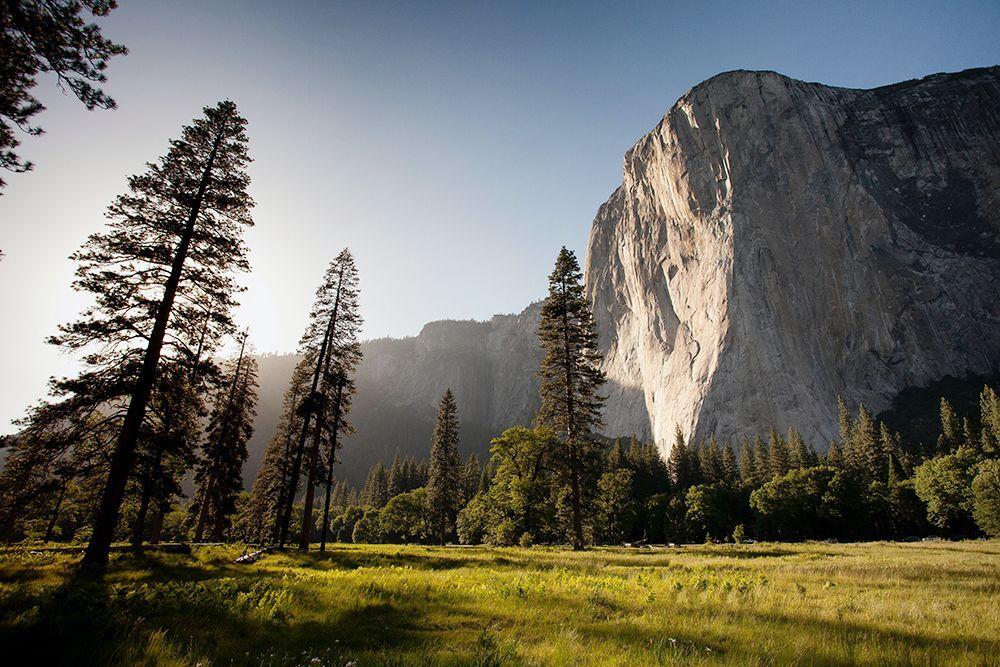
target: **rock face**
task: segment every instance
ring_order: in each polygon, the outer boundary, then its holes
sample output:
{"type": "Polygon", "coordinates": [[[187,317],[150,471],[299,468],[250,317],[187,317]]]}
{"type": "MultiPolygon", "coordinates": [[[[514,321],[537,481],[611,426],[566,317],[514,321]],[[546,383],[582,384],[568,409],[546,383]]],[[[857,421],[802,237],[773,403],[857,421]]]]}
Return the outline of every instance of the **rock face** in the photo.
{"type": "Polygon", "coordinates": [[[836,435],[836,397],[879,411],[904,387],[921,385],[947,374],[990,373],[1000,356],[1000,67],[939,75],[871,90],[835,88],[793,80],[775,73],[738,71],[718,75],[684,94],[658,125],[625,155],[624,181],[598,212],[590,234],[586,279],[599,327],[609,379],[608,432],[652,435],[666,453],[676,428],[699,439],[712,431],[723,437],[794,425],[820,446],[836,435]]]}
{"type": "MultiPolygon", "coordinates": [[[[460,451],[486,457],[491,439],[510,426],[530,423],[538,406],[538,382],[535,376],[541,354],[536,335],[541,304],[533,304],[517,315],[498,315],[485,322],[467,321],[438,321],[427,324],[418,336],[398,339],[379,339],[363,343],[363,358],[356,377],[358,390],[350,418],[358,433],[346,439],[336,474],[360,486],[369,468],[382,459],[388,466],[397,450],[404,456],[428,457],[439,400],[447,387],[455,391],[461,420],[460,451]]],[[[262,461],[264,449],[276,426],[283,395],[297,359],[296,355],[269,355],[260,358],[260,397],[254,435],[248,447],[250,456],[244,470],[245,482],[250,485],[262,461]]]]}

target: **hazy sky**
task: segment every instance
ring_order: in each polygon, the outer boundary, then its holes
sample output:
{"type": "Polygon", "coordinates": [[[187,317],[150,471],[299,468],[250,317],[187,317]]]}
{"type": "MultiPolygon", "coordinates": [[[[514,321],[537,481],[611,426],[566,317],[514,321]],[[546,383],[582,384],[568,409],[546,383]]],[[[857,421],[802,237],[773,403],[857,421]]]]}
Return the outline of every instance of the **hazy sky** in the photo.
{"type": "Polygon", "coordinates": [[[42,342],[85,303],[70,289],[73,267],[66,257],[103,224],[104,207],[124,188],[125,177],[163,153],[169,139],[204,106],[230,97],[249,121],[256,228],[248,235],[252,265],[240,315],[259,351],[292,351],[325,264],[345,245],[355,252],[361,273],[366,337],[415,335],[426,321],[444,318],[487,318],[497,312],[516,312],[544,294],[547,274],[561,244],[583,254],[593,213],[620,182],[622,155],[688,88],[719,72],[732,69],[772,69],[800,79],[860,88],[1000,62],[1000,2],[720,2],[598,3],[242,2],[122,0],[105,24],[104,34],[129,46],[130,55],[112,61],[107,89],[120,103],[115,112],[88,112],[44,79],[37,92],[49,109],[40,116],[46,135],[25,139],[20,152],[38,164],[32,174],[12,175],[0,205],[0,305],[0,433],[43,393],[47,376],[71,372],[74,361],[42,342]]]}

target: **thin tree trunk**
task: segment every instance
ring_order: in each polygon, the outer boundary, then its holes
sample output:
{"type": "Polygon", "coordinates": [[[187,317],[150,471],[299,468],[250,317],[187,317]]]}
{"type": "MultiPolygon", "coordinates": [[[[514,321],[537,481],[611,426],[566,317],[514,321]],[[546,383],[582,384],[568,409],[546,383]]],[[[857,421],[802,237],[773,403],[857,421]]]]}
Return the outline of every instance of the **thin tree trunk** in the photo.
{"type": "Polygon", "coordinates": [[[141,551],[145,528],[146,519],[151,496],[151,482],[143,482],[142,487],[140,505],[133,527],[131,545],[133,551],[137,553],[141,551]]]}
{"type": "Polygon", "coordinates": [[[137,442],[149,399],[156,379],[156,373],[169,319],[197,220],[209,182],[217,153],[223,138],[224,124],[215,139],[182,235],[173,258],[170,274],[164,288],[164,294],[158,307],[153,329],[144,355],[140,374],[130,399],[129,406],[111,459],[109,474],[95,520],[93,533],[82,560],[84,567],[101,570],[106,567],[127,483],[134,461],[137,442]]]}
{"type": "MultiPolygon", "coordinates": [[[[309,430],[310,419],[315,408],[313,404],[319,381],[321,371],[323,367],[338,314],[340,298],[340,280],[338,286],[335,302],[327,328],[324,335],[312,380],[311,388],[308,398],[307,410],[303,420],[303,427],[301,432],[286,496],[278,543],[279,547],[283,547],[287,539],[294,501],[301,473],[302,462],[309,430]]],[[[305,531],[305,522],[303,522],[303,531],[305,531]]]]}
{"type": "Polygon", "coordinates": [[[66,481],[63,481],[60,488],[60,492],[57,498],[56,504],[54,508],[48,524],[44,539],[45,543],[51,541],[53,537],[55,528],[68,485],[66,481]]]}
{"type": "Polygon", "coordinates": [[[321,345],[319,357],[313,376],[311,389],[306,399],[307,403],[306,409],[303,419],[303,425],[297,445],[287,488],[285,495],[279,532],[278,543],[279,548],[284,546],[288,536],[295,496],[297,492],[306,442],[308,436],[312,410],[311,403],[315,395],[321,368],[322,359],[325,355],[332,323],[332,318],[321,345]]]}
{"type": "Polygon", "coordinates": [[[329,524],[329,513],[331,501],[332,490],[333,468],[336,461],[336,457],[338,438],[340,427],[341,405],[343,390],[344,378],[339,378],[336,398],[335,401],[333,434],[331,436],[331,445],[327,471],[326,486],[326,496],[325,500],[321,535],[320,552],[325,551],[326,542],[329,524]]]}
{"type": "Polygon", "coordinates": [[[311,538],[312,522],[312,512],[314,500],[320,446],[321,420],[318,414],[314,430],[314,437],[307,466],[308,471],[304,502],[302,524],[299,539],[299,550],[308,550],[311,538]]]}
{"type": "Polygon", "coordinates": [[[156,513],[155,513],[149,541],[150,544],[155,545],[159,544],[162,533],[163,524],[166,511],[166,507],[162,504],[158,502],[156,513]]]}
{"type": "Polygon", "coordinates": [[[224,536],[226,525],[226,517],[220,512],[218,512],[215,517],[212,533],[212,540],[215,542],[220,542],[224,541],[224,536]]]}
{"type": "MultiPolygon", "coordinates": [[[[300,537],[299,550],[308,550],[311,539],[313,506],[315,498],[315,486],[319,471],[323,422],[322,415],[318,413],[314,428],[313,445],[310,460],[308,480],[304,502],[303,525],[300,537]]],[[[333,349],[332,340],[327,349],[323,372],[323,387],[327,386],[333,349]]],[[[339,307],[341,284],[343,270],[339,272],[337,292],[335,299],[334,314],[339,307]]],[[[337,428],[336,422],[333,429],[337,428]]]]}
{"type": "MultiPolygon", "coordinates": [[[[563,323],[565,384],[567,405],[567,445],[570,450],[572,513],[574,537],[573,550],[579,550],[583,549],[582,512],[580,494],[578,453],[576,447],[575,407],[572,372],[572,360],[569,342],[569,330],[568,313],[564,303],[562,317],[563,323]]],[[[564,280],[562,286],[565,299],[567,287],[564,280]]]]}

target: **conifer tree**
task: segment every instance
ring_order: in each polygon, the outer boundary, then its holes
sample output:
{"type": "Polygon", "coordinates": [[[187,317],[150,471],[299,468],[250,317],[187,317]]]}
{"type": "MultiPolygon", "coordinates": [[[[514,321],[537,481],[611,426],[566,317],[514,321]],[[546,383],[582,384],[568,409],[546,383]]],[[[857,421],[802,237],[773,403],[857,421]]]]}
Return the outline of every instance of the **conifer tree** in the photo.
{"type": "Polygon", "coordinates": [[[610,472],[627,466],[625,452],[619,439],[615,439],[611,448],[606,457],[606,464],[605,466],[610,472]]]}
{"type": "Polygon", "coordinates": [[[249,268],[242,233],[251,223],[246,167],[249,162],[245,124],[232,101],[205,109],[203,116],[183,128],[181,139],[173,140],[167,154],[128,181],[129,193],[119,196],[108,210],[108,230],[92,236],[73,257],[78,263],[74,288],[92,294],[96,304],[84,311],[82,319],[64,326],[50,341],[66,349],[84,352],[85,370],[78,379],[56,383],[54,392],[96,395],[127,405],[110,461],[110,468],[84,561],[86,567],[105,567],[151,395],[155,387],[161,356],[186,365],[192,382],[214,367],[210,354],[198,359],[194,349],[204,337],[205,311],[212,312],[208,348],[233,327],[229,314],[238,290],[231,273],[249,268]]]}
{"type": "Polygon", "coordinates": [[[371,468],[361,493],[361,503],[365,506],[377,509],[384,507],[388,500],[387,495],[387,474],[383,463],[380,460],[376,465],[371,468]]]}
{"type": "MultiPolygon", "coordinates": [[[[342,397],[349,396],[353,389],[344,390],[360,354],[359,345],[350,342],[360,324],[360,317],[357,311],[357,275],[350,252],[345,248],[328,267],[317,290],[308,325],[300,341],[300,353],[311,360],[312,372],[309,391],[301,409],[301,430],[292,456],[287,490],[284,495],[284,507],[280,523],[278,545],[284,546],[291,523],[293,504],[302,481],[303,463],[306,470],[306,500],[307,518],[311,518],[314,485],[319,478],[323,437],[341,431],[341,425],[330,428],[335,421],[331,416],[336,403],[337,386],[341,386],[342,397]]],[[[308,548],[312,521],[305,521],[299,544],[300,549],[308,548]]]]}
{"type": "Polygon", "coordinates": [[[322,361],[322,372],[318,389],[313,398],[314,421],[308,462],[303,527],[300,537],[299,549],[307,549],[310,544],[315,487],[325,476],[325,500],[321,531],[321,550],[325,550],[330,494],[340,435],[350,435],[354,430],[346,418],[351,409],[355,387],[353,376],[355,369],[362,356],[358,337],[362,321],[359,311],[358,273],[352,254],[345,247],[332,262],[327,272],[327,280],[334,304],[328,331],[325,357],[322,361]],[[324,443],[327,450],[324,457],[324,443]]]}
{"type": "Polygon", "coordinates": [[[831,441],[830,445],[829,445],[826,457],[826,465],[835,468],[843,468],[844,465],[843,456],[840,449],[835,441],[831,441]]]}
{"type": "Polygon", "coordinates": [[[962,422],[959,416],[949,401],[942,397],[940,401],[940,419],[942,431],[941,435],[938,440],[938,453],[949,453],[955,451],[962,443],[962,422]]]}
{"type": "Polygon", "coordinates": [[[457,504],[461,488],[460,463],[457,447],[459,432],[458,410],[454,395],[451,390],[447,388],[440,402],[430,455],[428,488],[428,502],[434,536],[442,546],[451,532],[458,509],[457,504]]]}
{"type": "Polygon", "coordinates": [[[851,436],[846,444],[843,452],[846,465],[866,485],[875,480],[884,478],[887,468],[878,437],[878,427],[873,417],[862,404],[859,408],[858,418],[854,421],[851,436]]]}
{"type": "Polygon", "coordinates": [[[401,460],[400,450],[397,448],[391,465],[387,475],[387,493],[390,498],[394,497],[404,492],[404,476],[403,464],[401,460]]]}
{"type": "Polygon", "coordinates": [[[769,463],[770,475],[772,478],[782,476],[790,470],[791,466],[791,456],[786,442],[776,430],[772,428],[769,433],[769,463]]]}
{"type": "Polygon", "coordinates": [[[551,426],[564,440],[564,472],[569,481],[574,550],[584,547],[583,520],[583,505],[584,491],[581,487],[588,475],[584,467],[587,460],[591,433],[603,425],[601,414],[605,399],[597,393],[606,380],[600,368],[601,356],[597,348],[597,334],[591,310],[584,296],[581,271],[574,253],[562,247],[549,279],[549,294],[542,307],[538,334],[543,353],[540,371],[540,386],[541,404],[537,417],[539,424],[551,426]]]}
{"type": "Polygon", "coordinates": [[[243,333],[239,355],[225,374],[226,382],[216,394],[203,451],[195,476],[197,491],[191,512],[195,520],[195,541],[202,541],[206,530],[210,530],[213,541],[220,541],[236,508],[236,499],[242,487],[242,467],[248,456],[247,444],[253,432],[253,421],[256,414],[258,361],[246,353],[247,334],[243,333]]]}
{"type": "Polygon", "coordinates": [[[133,482],[138,487],[139,507],[133,522],[132,539],[133,550],[140,550],[145,536],[149,506],[154,505],[154,527],[160,523],[163,514],[175,498],[183,495],[181,485],[184,476],[196,461],[196,448],[200,436],[205,409],[198,387],[193,386],[184,370],[176,364],[165,364],[161,371],[151,398],[138,443],[133,482]]]}
{"type": "Polygon", "coordinates": [[[679,426],[675,430],[675,441],[668,456],[667,467],[674,487],[681,492],[685,490],[694,484],[693,473],[693,465],[691,453],[688,449],[683,433],[679,426]]]}
{"type": "Polygon", "coordinates": [[[981,425],[980,438],[980,451],[987,457],[995,457],[1000,456],[1000,399],[994,389],[985,385],[980,395],[980,421],[981,425]]]}
{"type": "Polygon", "coordinates": [[[798,430],[793,427],[789,427],[787,438],[789,461],[789,465],[791,469],[799,469],[811,466],[811,459],[808,448],[798,430]]]}
{"type": "Polygon", "coordinates": [[[845,402],[842,397],[838,396],[838,418],[841,448],[846,448],[849,441],[850,441],[853,430],[854,420],[845,402]]]}
{"type": "Polygon", "coordinates": [[[740,468],[731,441],[727,441],[723,450],[721,459],[723,478],[724,483],[731,488],[735,488],[738,484],[740,480],[740,468]]]}
{"type": "Polygon", "coordinates": [[[753,449],[749,441],[746,436],[741,436],[740,442],[739,465],[739,473],[741,486],[744,488],[753,488],[756,465],[753,449]]]}
{"type": "MultiPolygon", "coordinates": [[[[114,0],[5,0],[0,7],[0,168],[14,172],[28,172],[33,166],[31,162],[22,160],[15,151],[19,145],[18,131],[32,137],[44,133],[41,128],[32,124],[32,118],[45,109],[32,92],[39,74],[53,73],[63,91],[68,88],[90,111],[96,108],[113,109],[116,102],[98,87],[106,81],[105,70],[111,58],[128,53],[126,48],[103,37],[100,28],[87,20],[83,13],[85,7],[93,17],[103,18],[118,5],[114,0]]],[[[6,183],[0,178],[0,191],[6,183]]]]}
{"type": "Polygon", "coordinates": [[[295,366],[288,386],[283,397],[281,411],[276,428],[265,449],[264,457],[253,483],[250,498],[240,522],[247,540],[252,541],[276,543],[287,490],[294,447],[300,431],[300,416],[304,402],[308,394],[312,367],[308,357],[303,357],[295,366]]]}
{"type": "Polygon", "coordinates": [[[723,477],[721,461],[721,455],[714,433],[710,438],[707,444],[703,441],[700,445],[698,451],[698,460],[700,475],[700,481],[704,483],[711,484],[719,482],[723,477]]]}
{"type": "Polygon", "coordinates": [[[771,470],[770,453],[768,447],[760,436],[754,436],[753,446],[754,474],[753,472],[754,487],[760,487],[771,479],[771,470]]]}
{"type": "Polygon", "coordinates": [[[461,496],[461,504],[465,504],[476,494],[478,487],[481,474],[481,468],[478,456],[471,454],[462,467],[460,475],[462,491],[461,496]]]}

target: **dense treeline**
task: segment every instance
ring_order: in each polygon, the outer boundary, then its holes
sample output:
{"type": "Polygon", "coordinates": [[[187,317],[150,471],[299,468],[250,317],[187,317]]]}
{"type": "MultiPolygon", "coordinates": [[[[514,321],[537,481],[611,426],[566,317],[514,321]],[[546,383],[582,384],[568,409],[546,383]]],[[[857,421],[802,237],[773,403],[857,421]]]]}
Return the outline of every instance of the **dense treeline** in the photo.
{"type": "MultiPolygon", "coordinates": [[[[795,430],[720,444],[715,438],[690,445],[679,432],[666,463],[654,445],[634,438],[596,444],[583,477],[583,531],[588,544],[651,543],[761,539],[789,540],[812,539],[862,540],[901,539],[931,535],[950,537],[1000,536],[1000,401],[992,387],[982,389],[980,415],[959,417],[945,398],[940,403],[941,435],[932,445],[906,444],[862,407],[853,415],[840,403],[841,437],[822,455],[795,430]]],[[[572,542],[575,531],[566,483],[558,474],[559,440],[551,429],[515,426],[493,440],[490,459],[483,467],[474,456],[453,469],[460,483],[455,497],[461,505],[452,538],[465,543],[518,544],[572,542]]],[[[397,458],[387,470],[382,462],[373,466],[361,494],[341,483],[334,504],[340,510],[333,522],[341,539],[363,542],[438,542],[427,487],[427,462],[397,458]]]]}

